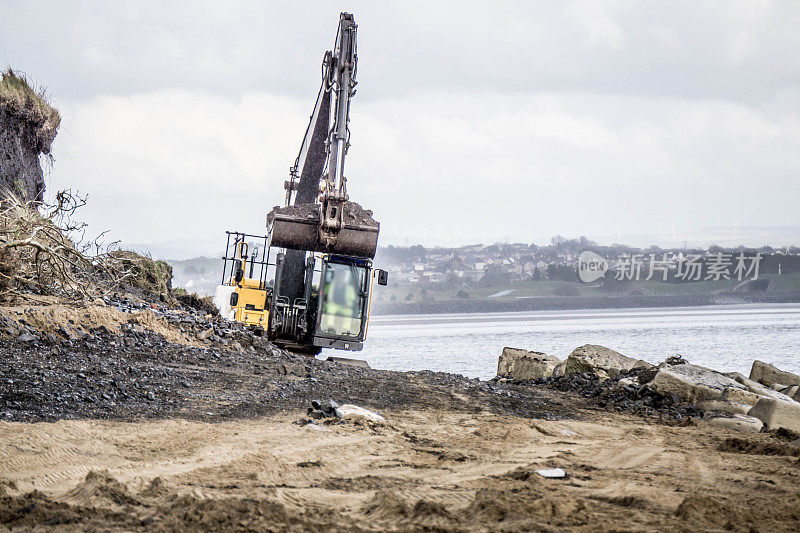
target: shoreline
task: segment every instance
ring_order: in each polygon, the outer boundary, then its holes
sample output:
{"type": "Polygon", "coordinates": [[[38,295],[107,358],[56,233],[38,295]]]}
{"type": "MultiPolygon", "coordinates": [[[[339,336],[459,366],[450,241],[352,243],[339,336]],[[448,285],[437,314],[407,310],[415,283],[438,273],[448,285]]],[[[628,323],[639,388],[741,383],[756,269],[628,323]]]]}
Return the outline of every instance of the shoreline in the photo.
{"type": "Polygon", "coordinates": [[[537,297],[478,299],[473,300],[457,299],[406,303],[384,303],[376,304],[371,313],[375,316],[430,314],[499,312],[596,309],[655,308],[770,303],[800,303],[800,291],[782,291],[781,292],[719,293],[688,295],[633,295],[611,296],[537,297]]]}

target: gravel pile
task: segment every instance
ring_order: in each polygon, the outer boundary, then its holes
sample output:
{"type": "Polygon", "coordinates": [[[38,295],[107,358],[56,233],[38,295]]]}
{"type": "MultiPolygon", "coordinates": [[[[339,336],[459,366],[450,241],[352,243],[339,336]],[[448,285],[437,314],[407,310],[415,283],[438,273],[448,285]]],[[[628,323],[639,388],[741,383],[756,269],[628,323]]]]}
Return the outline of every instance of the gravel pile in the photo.
{"type": "Polygon", "coordinates": [[[689,418],[702,419],[703,411],[691,404],[685,403],[675,394],[663,395],[655,391],[646,384],[652,379],[653,369],[635,368],[616,377],[601,381],[599,377],[589,372],[564,376],[545,378],[528,382],[531,384],[545,386],[559,391],[575,393],[594,402],[597,406],[619,412],[628,412],[680,421],[689,418]]]}
{"type": "Polygon", "coordinates": [[[356,367],[294,354],[281,349],[242,326],[192,309],[176,309],[160,304],[123,297],[105,300],[106,305],[131,314],[130,320],[122,325],[118,334],[103,326],[78,330],[79,324],[67,324],[56,332],[37,331],[24,313],[17,319],[6,319],[0,330],[0,421],[47,421],[84,418],[128,419],[174,417],[209,420],[261,416],[283,410],[304,411],[313,399],[335,397],[370,409],[443,408],[467,412],[489,411],[530,417],[559,418],[576,416],[581,404],[554,392],[526,387],[512,389],[452,374],[425,371],[401,373],[356,367]],[[136,311],[148,309],[168,322],[171,329],[193,339],[194,346],[171,341],[138,323],[136,311]]]}
{"type": "Polygon", "coordinates": [[[239,351],[221,348],[200,348],[173,343],[134,324],[125,324],[123,335],[111,335],[105,327],[100,327],[80,339],[60,338],[52,333],[41,337],[25,332],[16,339],[0,340],[0,348],[5,355],[0,362],[0,420],[47,420],[81,418],[114,418],[145,417],[184,413],[190,417],[224,415],[234,406],[232,397],[241,383],[240,369],[262,383],[263,393],[244,390],[237,396],[243,403],[288,398],[287,384],[268,378],[260,380],[259,376],[306,375],[306,362],[300,357],[264,344],[257,350],[239,351]]]}
{"type": "MultiPolygon", "coordinates": [[[[303,204],[278,207],[277,205],[267,216],[268,223],[272,221],[277,215],[299,219],[314,221],[319,220],[319,204],[303,204]]],[[[378,228],[380,224],[373,217],[373,212],[364,208],[356,202],[349,201],[344,203],[342,207],[343,213],[343,223],[351,225],[357,225],[378,228]]]]}

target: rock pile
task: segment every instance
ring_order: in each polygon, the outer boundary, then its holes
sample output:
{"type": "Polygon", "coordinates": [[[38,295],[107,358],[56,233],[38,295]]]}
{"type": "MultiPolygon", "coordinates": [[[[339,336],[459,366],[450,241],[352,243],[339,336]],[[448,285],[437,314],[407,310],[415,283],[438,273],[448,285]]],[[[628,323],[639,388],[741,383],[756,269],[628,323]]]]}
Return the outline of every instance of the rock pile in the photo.
{"type": "Polygon", "coordinates": [[[338,403],[332,400],[328,400],[321,402],[317,400],[313,400],[310,407],[307,410],[308,417],[317,420],[328,418],[337,418],[337,413],[338,403]]]}
{"type": "Polygon", "coordinates": [[[561,362],[557,357],[545,354],[541,352],[534,352],[516,348],[504,347],[498,362],[497,377],[509,379],[516,381],[523,381],[547,377],[552,375],[554,370],[561,362]]]}
{"type": "Polygon", "coordinates": [[[181,413],[191,416],[221,414],[233,409],[252,407],[254,402],[286,399],[302,388],[303,382],[292,388],[281,375],[292,374],[302,379],[306,372],[303,358],[269,347],[239,352],[217,346],[201,347],[176,344],[136,324],[125,324],[119,336],[101,326],[81,336],[71,338],[51,333],[44,335],[24,333],[15,339],[0,339],[3,355],[0,359],[0,420],[36,421],[90,417],[103,418],[162,416],[181,413]],[[240,390],[244,380],[237,369],[246,369],[258,389],[240,390]],[[211,405],[225,406],[221,412],[211,405]]]}
{"type": "Polygon", "coordinates": [[[629,411],[668,419],[701,418],[711,425],[748,432],[782,429],[800,433],[800,376],[780,370],[766,363],[755,361],[749,378],[737,373],[721,373],[701,366],[689,364],[681,357],[672,357],[657,366],[625,356],[603,346],[587,345],[575,349],[564,361],[541,353],[505,347],[499,359],[497,381],[544,385],[563,391],[572,391],[586,398],[594,399],[599,406],[619,411],[629,411]]]}
{"type": "Polygon", "coordinates": [[[691,403],[686,402],[674,393],[662,394],[651,387],[646,380],[649,369],[639,367],[620,373],[617,377],[604,379],[591,372],[574,373],[562,376],[553,376],[533,381],[532,384],[545,385],[560,391],[576,393],[585,398],[594,400],[598,406],[616,411],[623,411],[680,421],[689,418],[702,419],[703,411],[691,403]]]}
{"type": "Polygon", "coordinates": [[[75,311],[66,315],[67,320],[60,322],[51,316],[54,310],[44,307],[39,310],[32,307],[14,311],[7,309],[0,311],[0,336],[18,339],[25,342],[43,341],[72,348],[73,343],[86,340],[92,343],[99,334],[111,333],[109,326],[113,327],[115,333],[124,334],[123,342],[128,346],[141,347],[141,338],[146,328],[142,321],[150,318],[164,323],[166,327],[190,341],[200,342],[209,347],[259,350],[274,348],[265,338],[257,335],[240,323],[224,320],[218,313],[214,314],[189,306],[172,307],[160,302],[144,300],[125,295],[117,295],[99,299],[90,304],[68,306],[75,311]],[[108,316],[110,321],[104,325],[96,322],[103,315],[108,316]],[[117,322],[122,322],[117,329],[113,324],[117,322]]]}

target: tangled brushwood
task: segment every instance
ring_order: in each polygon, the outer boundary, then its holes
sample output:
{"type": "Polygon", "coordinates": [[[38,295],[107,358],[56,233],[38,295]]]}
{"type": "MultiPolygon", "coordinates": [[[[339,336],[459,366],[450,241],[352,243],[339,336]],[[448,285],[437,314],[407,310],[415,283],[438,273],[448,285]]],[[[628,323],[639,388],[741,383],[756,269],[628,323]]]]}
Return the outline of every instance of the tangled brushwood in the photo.
{"type": "Polygon", "coordinates": [[[136,264],[129,255],[123,262],[114,249],[116,242],[105,246],[99,238],[85,241],[86,225],[73,219],[76,210],[86,204],[86,199],[68,191],[60,191],[52,204],[25,201],[15,194],[5,193],[0,204],[0,299],[11,300],[39,295],[48,295],[73,300],[92,299],[106,294],[134,277],[136,264]]]}

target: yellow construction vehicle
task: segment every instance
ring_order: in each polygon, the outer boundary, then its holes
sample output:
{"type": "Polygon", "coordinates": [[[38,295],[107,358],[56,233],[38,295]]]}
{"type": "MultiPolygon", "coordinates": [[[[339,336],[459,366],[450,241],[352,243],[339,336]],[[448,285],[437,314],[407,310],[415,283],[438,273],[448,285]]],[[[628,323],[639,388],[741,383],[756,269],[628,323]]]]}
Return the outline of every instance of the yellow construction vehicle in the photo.
{"type": "Polygon", "coordinates": [[[299,153],[284,185],[286,200],[284,207],[274,207],[267,217],[267,234],[263,236],[228,231],[222,279],[215,300],[225,316],[265,332],[270,340],[291,349],[308,353],[318,353],[323,348],[362,350],[368,327],[373,281],[385,286],[389,277],[385,270],[373,269],[372,262],[376,252],[380,224],[372,218],[372,212],[349,200],[344,173],[344,163],[349,145],[349,111],[351,97],[355,94],[356,54],[356,25],[351,14],[341,13],[334,49],[324,54],[322,83],[299,153]]]}
{"type": "Polygon", "coordinates": [[[229,299],[230,308],[229,317],[234,320],[262,330],[266,327],[268,320],[267,299],[270,291],[262,280],[261,269],[259,269],[259,277],[254,277],[255,266],[258,262],[258,248],[254,247],[253,254],[248,257],[249,244],[245,239],[249,237],[254,238],[258,237],[234,232],[229,234],[228,244],[230,247],[230,236],[234,235],[233,256],[229,258],[227,248],[225,256],[225,268],[223,274],[223,284],[231,288],[229,299]],[[227,269],[227,261],[231,261],[231,269],[226,283],[225,277],[227,269]],[[249,270],[249,276],[245,275],[249,270]]]}

